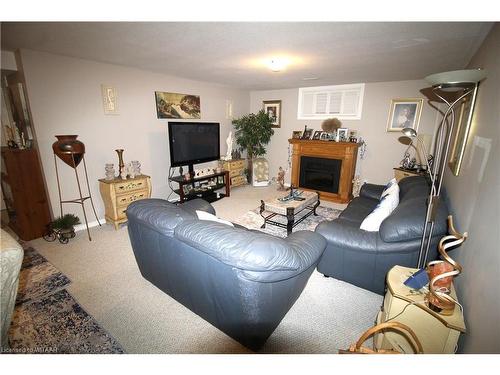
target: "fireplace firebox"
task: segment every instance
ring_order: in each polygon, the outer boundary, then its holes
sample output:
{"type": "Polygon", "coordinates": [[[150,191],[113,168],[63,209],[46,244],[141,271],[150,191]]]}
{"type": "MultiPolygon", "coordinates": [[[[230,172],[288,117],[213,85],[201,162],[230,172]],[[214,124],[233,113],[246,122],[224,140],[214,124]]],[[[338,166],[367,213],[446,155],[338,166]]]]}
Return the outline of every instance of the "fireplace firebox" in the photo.
{"type": "Polygon", "coordinates": [[[333,142],[317,140],[288,139],[292,149],[292,167],[291,182],[294,187],[298,187],[307,190],[319,192],[321,200],[326,200],[341,203],[348,203],[352,198],[352,183],[356,166],[358,144],[347,142],[333,142]]]}
{"type": "Polygon", "coordinates": [[[310,189],[337,194],[339,190],[340,172],[341,170],[342,160],[313,157],[305,156],[301,156],[300,169],[299,186],[310,189]]]}

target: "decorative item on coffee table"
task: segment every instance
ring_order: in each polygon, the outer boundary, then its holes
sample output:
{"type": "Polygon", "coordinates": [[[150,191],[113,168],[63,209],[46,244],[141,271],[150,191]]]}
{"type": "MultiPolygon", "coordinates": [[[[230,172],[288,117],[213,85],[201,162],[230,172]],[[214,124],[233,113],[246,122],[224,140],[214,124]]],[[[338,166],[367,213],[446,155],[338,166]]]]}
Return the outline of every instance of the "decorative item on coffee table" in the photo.
{"type": "Polygon", "coordinates": [[[91,241],[91,237],[86,213],[84,203],[89,198],[96,220],[101,227],[93,202],[90,189],[87,170],[84,156],[85,152],[85,145],[77,139],[78,135],[56,135],[57,141],[53,143],[52,147],[54,155],[54,159],[60,204],[60,213],[63,217],[63,203],[75,203],[80,204],[82,208],[87,231],[89,240],[91,241]],[[74,169],[79,193],[79,198],[68,200],[62,200],[62,196],[56,156],[65,163],[74,169]],[[77,168],[81,161],[83,161],[86,183],[88,192],[88,196],[83,196],[78,173],[77,168]]]}

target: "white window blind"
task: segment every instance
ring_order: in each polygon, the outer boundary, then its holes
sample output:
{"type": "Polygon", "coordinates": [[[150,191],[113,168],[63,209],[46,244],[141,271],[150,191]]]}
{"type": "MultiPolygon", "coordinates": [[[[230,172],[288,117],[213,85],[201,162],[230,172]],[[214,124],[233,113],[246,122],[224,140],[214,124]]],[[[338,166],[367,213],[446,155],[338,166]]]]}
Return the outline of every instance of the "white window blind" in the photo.
{"type": "Polygon", "coordinates": [[[336,117],[340,119],[360,119],[362,114],[362,107],[365,84],[357,84],[299,88],[298,113],[298,119],[324,119],[332,117],[336,117]]]}

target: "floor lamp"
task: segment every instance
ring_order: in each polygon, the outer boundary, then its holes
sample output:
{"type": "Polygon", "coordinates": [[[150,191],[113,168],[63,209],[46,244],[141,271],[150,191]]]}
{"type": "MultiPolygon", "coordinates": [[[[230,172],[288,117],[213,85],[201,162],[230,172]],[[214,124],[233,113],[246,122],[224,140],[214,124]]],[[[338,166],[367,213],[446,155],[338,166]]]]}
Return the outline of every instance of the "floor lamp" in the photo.
{"type": "Polygon", "coordinates": [[[444,112],[442,121],[438,129],[434,152],[434,161],[432,169],[428,166],[428,156],[422,141],[418,138],[418,134],[414,129],[408,128],[403,129],[403,133],[408,137],[417,139],[417,145],[421,146],[424,154],[423,156],[427,163],[427,171],[430,177],[431,182],[431,186],[422,238],[417,267],[422,269],[426,264],[432,237],[437,210],[439,203],[442,184],[444,174],[447,163],[450,144],[455,124],[455,106],[460,103],[465,98],[475,92],[480,81],[486,77],[486,71],[479,69],[471,69],[469,70],[462,70],[439,73],[428,76],[424,79],[432,85],[433,93],[447,105],[446,111],[444,112]],[[457,98],[452,101],[445,100],[443,92],[456,92],[457,98]]]}

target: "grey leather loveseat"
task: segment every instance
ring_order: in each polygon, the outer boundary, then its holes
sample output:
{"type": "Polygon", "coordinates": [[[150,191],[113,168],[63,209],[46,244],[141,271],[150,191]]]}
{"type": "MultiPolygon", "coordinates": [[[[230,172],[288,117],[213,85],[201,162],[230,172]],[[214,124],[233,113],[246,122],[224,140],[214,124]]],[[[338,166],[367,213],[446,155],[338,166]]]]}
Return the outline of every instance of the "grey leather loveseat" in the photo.
{"type": "Polygon", "coordinates": [[[136,260],[143,277],[185,306],[242,344],[254,350],[262,346],[300,295],[326,246],[325,238],[313,232],[303,231],[294,233],[286,239],[277,238],[263,233],[229,226],[221,223],[199,220],[194,210],[202,210],[215,214],[213,207],[203,200],[193,200],[178,206],[161,199],[147,199],[132,203],[127,210],[129,234],[136,260]]]}
{"type": "MultiPolygon", "coordinates": [[[[430,189],[426,178],[420,177],[407,177],[399,182],[400,190],[400,202],[397,208],[382,223],[378,232],[368,232],[360,229],[361,224],[365,217],[369,215],[378,203],[384,188],[383,185],[364,184],[361,189],[359,197],[353,199],[336,220],[320,223],[315,230],[327,239],[327,247],[318,265],[318,271],[324,274],[380,294],[384,294],[386,273],[395,265],[413,267],[417,265],[427,206],[427,201],[430,189]]],[[[438,241],[447,231],[446,220],[448,213],[445,203],[441,202],[438,208],[437,218],[433,234],[433,240],[430,247],[428,261],[436,259],[438,241]]]]}

